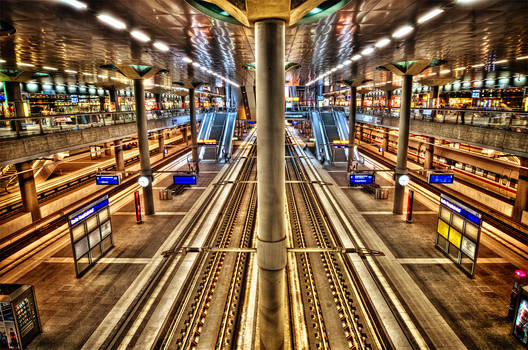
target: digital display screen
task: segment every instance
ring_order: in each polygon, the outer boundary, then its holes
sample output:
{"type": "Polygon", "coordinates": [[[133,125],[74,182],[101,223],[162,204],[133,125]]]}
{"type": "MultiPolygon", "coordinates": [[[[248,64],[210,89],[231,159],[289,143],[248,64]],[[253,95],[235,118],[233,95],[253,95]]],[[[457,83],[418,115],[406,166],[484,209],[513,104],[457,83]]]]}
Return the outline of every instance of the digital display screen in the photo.
{"type": "Polygon", "coordinates": [[[526,345],[528,344],[528,302],[525,296],[524,298],[521,298],[515,319],[513,331],[513,335],[521,344],[526,345]]]}
{"type": "Polygon", "coordinates": [[[433,184],[438,183],[453,183],[454,178],[454,174],[430,174],[429,177],[429,183],[433,184]]]}
{"type": "Polygon", "coordinates": [[[472,98],[478,98],[480,97],[479,90],[473,90],[472,93],[472,98]]]}
{"type": "Polygon", "coordinates": [[[96,184],[99,185],[119,185],[120,183],[120,177],[118,176],[111,176],[105,175],[103,176],[96,176],[96,184]]]}
{"type": "Polygon", "coordinates": [[[374,179],[374,175],[370,174],[353,174],[355,175],[350,175],[350,184],[368,184],[373,183],[374,179]]]}
{"type": "Polygon", "coordinates": [[[173,178],[174,184],[187,185],[196,185],[197,181],[197,176],[195,175],[175,175],[173,178]]]}
{"type": "Polygon", "coordinates": [[[247,124],[255,124],[255,121],[253,121],[249,120],[248,122],[247,120],[247,124]]]}

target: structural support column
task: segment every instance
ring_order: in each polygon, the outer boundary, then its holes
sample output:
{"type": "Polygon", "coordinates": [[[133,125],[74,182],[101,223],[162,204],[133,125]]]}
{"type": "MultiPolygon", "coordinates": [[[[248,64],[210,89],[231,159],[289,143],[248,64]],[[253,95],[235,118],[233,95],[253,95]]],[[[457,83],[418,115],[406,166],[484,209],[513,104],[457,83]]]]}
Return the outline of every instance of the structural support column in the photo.
{"type": "MultiPolygon", "coordinates": [[[[4,82],[5,86],[7,101],[14,103],[15,109],[15,115],[17,118],[21,118],[25,117],[24,106],[24,102],[22,98],[20,83],[8,81],[4,82]]],[[[16,121],[11,121],[10,126],[12,130],[21,130],[22,126],[22,120],[18,120],[16,121]]]]}
{"type": "Polygon", "coordinates": [[[109,90],[109,92],[111,103],[114,103],[116,113],[120,111],[120,108],[118,98],[118,94],[116,89],[114,88],[113,88],[109,90]]]}
{"type": "Polygon", "coordinates": [[[350,96],[349,123],[349,130],[348,159],[349,163],[354,161],[354,157],[355,135],[356,111],[356,97],[357,89],[354,85],[350,87],[350,96]]]}
{"type": "Polygon", "coordinates": [[[522,168],[519,169],[519,175],[517,187],[517,192],[514,204],[512,218],[520,222],[522,219],[523,211],[528,211],[528,158],[524,157],[520,157],[521,164],[520,164],[522,168]]]}
{"type": "Polygon", "coordinates": [[[389,139],[389,129],[387,128],[383,128],[383,135],[382,146],[382,150],[381,155],[384,156],[386,151],[388,151],[389,139]]]}
{"type": "Polygon", "coordinates": [[[145,103],[143,79],[134,79],[135,98],[136,108],[136,118],[138,133],[138,143],[141,171],[141,175],[147,177],[151,180],[147,186],[143,187],[143,191],[145,212],[146,215],[151,215],[155,213],[152,183],[152,172],[150,162],[149,144],[145,103]]]}
{"type": "Polygon", "coordinates": [[[112,154],[112,148],[110,143],[108,142],[109,143],[104,143],[104,150],[105,156],[111,156],[112,154]]]}
{"type": "Polygon", "coordinates": [[[389,114],[391,113],[392,95],[392,90],[386,90],[386,104],[387,110],[389,114]]]}
{"type": "Polygon", "coordinates": [[[16,170],[18,173],[18,179],[22,201],[23,203],[24,211],[31,213],[32,219],[34,221],[41,219],[40,207],[38,202],[36,189],[34,177],[31,162],[23,162],[15,165],[16,170]]]}
{"type": "Polygon", "coordinates": [[[278,20],[263,20],[255,24],[257,121],[258,153],[257,172],[258,202],[258,212],[257,263],[259,267],[258,280],[258,321],[260,332],[260,349],[282,349],[284,345],[284,330],[285,318],[284,307],[286,251],[286,235],[284,210],[285,206],[285,164],[284,95],[285,73],[284,65],[285,49],[285,22],[278,20]]]}
{"type": "Polygon", "coordinates": [[[115,140],[114,143],[114,149],[116,164],[116,171],[121,172],[123,178],[126,177],[125,170],[125,165],[123,151],[122,145],[122,141],[120,140],[115,140]]]}
{"type": "Polygon", "coordinates": [[[433,161],[434,159],[434,148],[435,138],[433,137],[428,137],[426,138],[427,144],[426,143],[425,146],[424,168],[424,170],[434,169],[433,161]]]}
{"type": "Polygon", "coordinates": [[[165,158],[165,134],[163,130],[159,130],[161,131],[158,131],[158,139],[159,151],[165,158]]]}
{"type": "Polygon", "coordinates": [[[403,203],[405,188],[405,186],[400,185],[398,180],[401,175],[407,174],[407,164],[410,118],[410,111],[412,87],[412,75],[403,75],[403,81],[401,103],[400,109],[399,128],[398,142],[397,163],[395,171],[395,185],[394,200],[393,213],[398,214],[403,214],[403,203]]]}
{"type": "Polygon", "coordinates": [[[189,89],[190,111],[190,124],[191,128],[192,148],[192,160],[194,164],[197,173],[199,172],[199,168],[198,161],[199,163],[198,152],[197,139],[196,120],[195,97],[195,88],[189,89]]]}

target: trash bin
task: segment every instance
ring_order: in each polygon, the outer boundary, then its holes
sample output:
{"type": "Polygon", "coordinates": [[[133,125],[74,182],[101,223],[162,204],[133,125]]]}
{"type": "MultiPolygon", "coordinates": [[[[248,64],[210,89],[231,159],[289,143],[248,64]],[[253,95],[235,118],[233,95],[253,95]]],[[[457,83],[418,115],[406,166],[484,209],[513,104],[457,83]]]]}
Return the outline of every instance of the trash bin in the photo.
{"type": "Polygon", "coordinates": [[[387,189],[380,188],[376,188],[375,193],[376,200],[377,199],[388,199],[389,190],[387,189]]]}

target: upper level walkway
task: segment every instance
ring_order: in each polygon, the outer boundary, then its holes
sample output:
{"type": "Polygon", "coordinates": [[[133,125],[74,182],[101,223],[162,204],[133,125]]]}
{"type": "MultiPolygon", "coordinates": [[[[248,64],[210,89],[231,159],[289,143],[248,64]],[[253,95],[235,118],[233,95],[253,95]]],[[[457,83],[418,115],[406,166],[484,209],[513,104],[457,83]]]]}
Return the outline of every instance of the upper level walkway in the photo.
{"type": "MultiPolygon", "coordinates": [[[[61,115],[35,116],[28,118],[13,118],[0,120],[0,166],[34,159],[56,153],[95,145],[137,135],[137,129],[135,121],[135,111],[125,111],[123,112],[97,112],[61,115]]],[[[190,116],[187,110],[155,110],[147,112],[148,130],[153,131],[184,125],[190,123],[190,116]]],[[[201,120],[204,113],[215,113],[205,110],[197,114],[197,121],[201,120]]]]}
{"type": "MultiPolygon", "coordinates": [[[[528,113],[502,110],[490,110],[423,108],[412,108],[411,115],[410,132],[421,135],[440,138],[452,141],[471,144],[521,156],[528,157],[528,113]]],[[[399,108],[393,108],[389,109],[376,107],[358,107],[356,119],[358,122],[377,125],[390,128],[397,129],[399,122],[399,108]]],[[[348,114],[348,107],[333,107],[334,110],[343,111],[348,114]]]]}

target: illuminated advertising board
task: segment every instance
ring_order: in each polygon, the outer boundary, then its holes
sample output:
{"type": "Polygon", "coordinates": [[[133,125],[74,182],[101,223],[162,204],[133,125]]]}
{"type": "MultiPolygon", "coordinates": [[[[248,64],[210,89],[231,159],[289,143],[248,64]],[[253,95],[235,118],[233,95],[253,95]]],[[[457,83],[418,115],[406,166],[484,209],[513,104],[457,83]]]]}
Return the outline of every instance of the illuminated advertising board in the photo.
{"type": "Polygon", "coordinates": [[[527,287],[523,287],[521,294],[519,298],[519,303],[515,314],[513,326],[512,334],[522,345],[527,346],[528,344],[528,302],[527,287]]]}
{"type": "Polygon", "coordinates": [[[203,145],[215,145],[217,144],[217,140],[215,139],[205,139],[201,140],[198,140],[197,143],[203,145]]]}
{"type": "Polygon", "coordinates": [[[195,175],[175,175],[174,174],[173,179],[174,184],[179,185],[196,185],[197,181],[197,176],[195,175]]]}
{"type": "Polygon", "coordinates": [[[441,194],[438,220],[437,225],[435,246],[445,254],[460,268],[471,277],[473,276],[478,254],[478,249],[480,237],[481,223],[481,215],[473,209],[455,200],[441,194]]]}
{"type": "Polygon", "coordinates": [[[109,197],[105,195],[71,214],[68,218],[72,248],[76,273],[78,279],[114,246],[111,221],[110,218],[109,197]]]}

